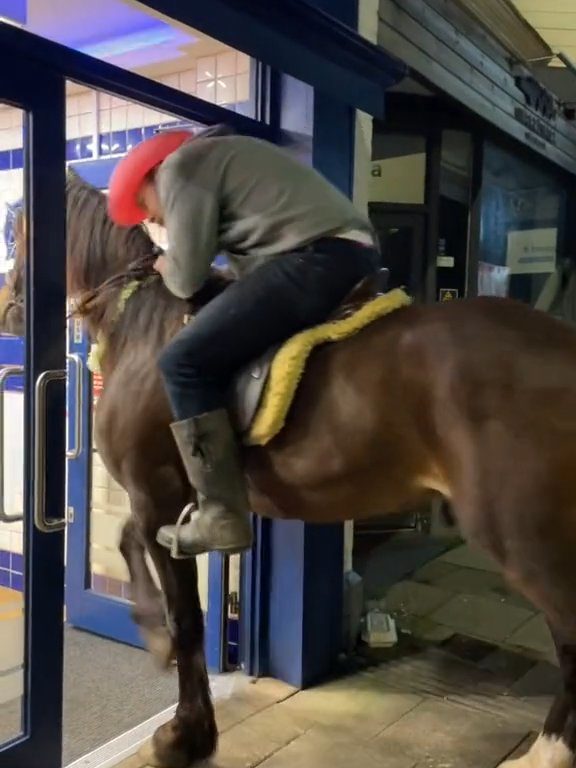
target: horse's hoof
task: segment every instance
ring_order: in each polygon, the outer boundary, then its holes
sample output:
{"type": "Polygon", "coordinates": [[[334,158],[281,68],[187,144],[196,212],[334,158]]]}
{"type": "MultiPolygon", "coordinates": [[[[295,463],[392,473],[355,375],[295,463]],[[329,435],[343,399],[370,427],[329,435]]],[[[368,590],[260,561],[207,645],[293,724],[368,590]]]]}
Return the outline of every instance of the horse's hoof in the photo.
{"type": "Polygon", "coordinates": [[[144,744],[139,752],[139,756],[146,766],[151,766],[155,768],[198,768],[215,753],[217,742],[217,736],[214,722],[209,729],[204,729],[204,739],[200,738],[194,726],[183,723],[175,717],[158,728],[150,741],[144,744]],[[196,739],[190,740],[189,733],[197,733],[196,739]],[[186,733],[186,739],[181,735],[186,733]]]}
{"type": "Polygon", "coordinates": [[[521,757],[516,759],[508,760],[500,765],[498,768],[573,768],[574,764],[574,754],[572,751],[561,738],[541,734],[532,746],[528,753],[521,757]]]}
{"type": "Polygon", "coordinates": [[[153,629],[143,628],[141,631],[143,639],[147,649],[152,655],[155,661],[161,670],[168,670],[172,665],[175,660],[176,656],[173,639],[166,627],[160,627],[153,629]]]}
{"type": "Polygon", "coordinates": [[[145,743],[140,749],[138,755],[146,768],[150,767],[155,768],[191,768],[191,763],[182,755],[175,754],[170,756],[159,756],[155,747],[152,739],[145,743]]]}
{"type": "Polygon", "coordinates": [[[150,766],[157,766],[159,765],[151,739],[141,747],[138,753],[138,757],[142,760],[143,764],[147,768],[150,766]]]}

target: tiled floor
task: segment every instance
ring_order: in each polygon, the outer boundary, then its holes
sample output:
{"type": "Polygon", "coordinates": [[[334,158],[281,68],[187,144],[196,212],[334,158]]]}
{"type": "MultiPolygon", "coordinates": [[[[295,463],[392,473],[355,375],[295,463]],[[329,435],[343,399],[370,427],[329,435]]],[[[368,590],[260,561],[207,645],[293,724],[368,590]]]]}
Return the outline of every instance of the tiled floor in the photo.
{"type": "MultiPolygon", "coordinates": [[[[228,699],[216,703],[221,740],[212,768],[289,768],[348,768],[352,764],[367,768],[495,768],[506,756],[525,748],[541,725],[560,679],[545,621],[523,598],[511,592],[488,560],[465,547],[457,546],[445,552],[436,551],[430,561],[391,579],[381,593],[370,595],[394,614],[402,631],[398,646],[359,664],[356,673],[308,691],[298,692],[276,681],[242,682],[228,699]]],[[[15,594],[0,590],[0,619],[15,620],[10,614],[22,612],[15,594]]],[[[135,755],[117,768],[142,768],[147,764],[135,755]]],[[[397,561],[406,562],[401,551],[397,561]]]]}
{"type": "Polygon", "coordinates": [[[390,588],[384,590],[384,597],[374,602],[394,615],[400,627],[417,636],[430,641],[439,641],[457,633],[494,643],[504,648],[520,651],[534,658],[556,663],[556,654],[544,617],[523,597],[509,588],[493,563],[482,554],[464,545],[458,545],[431,561],[390,588]]]}
{"type": "MultiPolygon", "coordinates": [[[[385,663],[304,692],[296,692],[279,682],[262,680],[216,705],[221,738],[218,754],[210,764],[214,768],[348,768],[352,765],[368,768],[494,768],[522,745],[526,746],[540,726],[558,683],[558,670],[544,662],[533,662],[509,652],[496,651],[487,643],[468,643],[464,640],[439,649],[410,646],[395,651],[385,663]],[[475,656],[476,662],[464,657],[475,656]]],[[[145,768],[146,764],[136,755],[116,768],[145,768]]]]}
{"type": "MultiPolygon", "coordinates": [[[[220,750],[211,765],[215,768],[347,768],[351,765],[370,768],[494,768],[509,756],[523,753],[541,726],[561,678],[544,618],[522,597],[510,591],[489,559],[461,544],[443,553],[436,551],[428,563],[415,566],[412,573],[404,571],[399,582],[397,573],[407,560],[418,561],[413,552],[407,559],[396,541],[397,563],[388,563],[388,575],[383,577],[381,594],[373,583],[370,595],[380,607],[392,612],[401,628],[400,643],[393,649],[370,654],[375,666],[361,666],[357,673],[305,692],[295,692],[279,683],[264,680],[216,707],[221,735],[220,750]]],[[[142,768],[146,765],[137,755],[117,768],[142,768]]]]}
{"type": "Polygon", "coordinates": [[[22,593],[4,587],[0,587],[0,739],[0,743],[14,737],[20,733],[21,725],[20,699],[23,690],[24,622],[22,593]]]}

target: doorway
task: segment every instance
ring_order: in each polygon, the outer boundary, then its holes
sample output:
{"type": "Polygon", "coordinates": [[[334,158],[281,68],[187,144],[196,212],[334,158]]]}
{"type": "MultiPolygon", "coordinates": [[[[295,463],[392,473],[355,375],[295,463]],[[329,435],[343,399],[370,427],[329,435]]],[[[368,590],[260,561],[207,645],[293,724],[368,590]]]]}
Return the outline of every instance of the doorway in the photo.
{"type": "Polygon", "coordinates": [[[370,211],[370,217],[377,234],[382,255],[383,266],[387,267],[390,271],[390,288],[402,287],[415,299],[420,300],[424,299],[425,251],[425,221],[423,213],[411,212],[396,212],[382,209],[378,204],[372,204],[370,211]]]}

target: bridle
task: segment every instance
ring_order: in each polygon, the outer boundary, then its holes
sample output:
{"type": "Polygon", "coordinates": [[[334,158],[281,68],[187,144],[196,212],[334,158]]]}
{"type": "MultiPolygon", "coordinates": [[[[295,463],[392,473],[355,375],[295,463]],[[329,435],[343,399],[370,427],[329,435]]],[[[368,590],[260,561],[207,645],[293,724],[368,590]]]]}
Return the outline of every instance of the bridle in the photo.
{"type": "Polygon", "coordinates": [[[123,287],[130,283],[136,283],[141,284],[145,281],[150,281],[156,279],[161,280],[159,273],[154,270],[154,264],[156,260],[163,252],[159,247],[155,247],[150,253],[143,256],[130,263],[125,270],[110,277],[97,287],[81,294],[73,302],[72,316],[85,315],[89,314],[91,305],[110,291],[123,287]]]}

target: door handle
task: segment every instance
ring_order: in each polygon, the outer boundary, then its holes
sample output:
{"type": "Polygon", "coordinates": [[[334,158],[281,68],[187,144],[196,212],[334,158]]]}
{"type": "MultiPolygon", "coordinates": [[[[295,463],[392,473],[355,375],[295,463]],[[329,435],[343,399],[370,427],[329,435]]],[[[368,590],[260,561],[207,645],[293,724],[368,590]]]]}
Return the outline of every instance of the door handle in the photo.
{"type": "Polygon", "coordinates": [[[4,494],[5,444],[5,391],[7,382],[11,378],[24,375],[24,368],[21,366],[7,366],[0,369],[0,522],[17,522],[23,519],[23,515],[10,515],[6,513],[4,494]]]}
{"type": "Polygon", "coordinates": [[[46,459],[47,437],[47,394],[50,384],[67,379],[67,374],[66,370],[48,370],[39,375],[35,385],[35,420],[33,440],[33,470],[34,492],[34,523],[37,529],[46,533],[50,533],[62,530],[66,527],[66,517],[51,519],[46,518],[46,459]]]}
{"type": "Polygon", "coordinates": [[[84,421],[84,393],[83,370],[83,361],[80,355],[75,353],[71,353],[67,355],[68,362],[74,365],[75,371],[75,398],[74,443],[66,452],[67,459],[72,460],[79,458],[82,453],[83,447],[84,421]]]}

